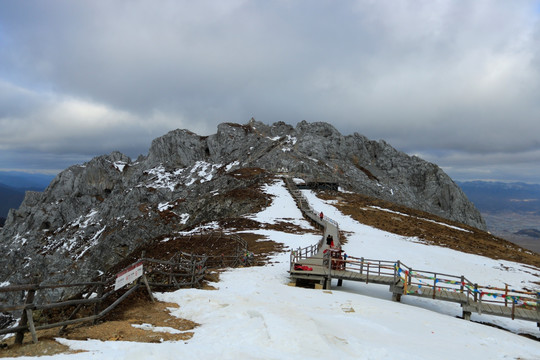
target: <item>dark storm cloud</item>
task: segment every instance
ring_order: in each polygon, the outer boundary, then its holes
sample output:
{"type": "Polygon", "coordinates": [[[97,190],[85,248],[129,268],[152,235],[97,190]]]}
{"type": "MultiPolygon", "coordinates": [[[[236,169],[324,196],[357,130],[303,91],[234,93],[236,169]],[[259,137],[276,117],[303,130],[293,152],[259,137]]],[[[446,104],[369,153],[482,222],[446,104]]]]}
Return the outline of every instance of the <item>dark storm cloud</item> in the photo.
{"type": "MultiPolygon", "coordinates": [[[[245,122],[253,116],[264,122],[285,121],[294,125],[301,120],[330,122],[345,134],[359,132],[373,139],[384,139],[402,151],[423,155],[456,176],[483,177],[487,170],[522,164],[520,169],[537,168],[540,130],[538,97],[540,81],[538,6],[537,1],[339,1],[237,1],[90,1],[8,1],[0,3],[0,149],[4,152],[22,150],[34,153],[98,155],[118,149],[133,156],[146,152],[153,138],[175,128],[186,128],[202,134],[214,133],[217,124],[224,121],[245,122]]],[[[540,182],[540,174],[533,170],[527,181],[540,182]]],[[[14,167],[3,162],[0,168],[14,167]]]]}

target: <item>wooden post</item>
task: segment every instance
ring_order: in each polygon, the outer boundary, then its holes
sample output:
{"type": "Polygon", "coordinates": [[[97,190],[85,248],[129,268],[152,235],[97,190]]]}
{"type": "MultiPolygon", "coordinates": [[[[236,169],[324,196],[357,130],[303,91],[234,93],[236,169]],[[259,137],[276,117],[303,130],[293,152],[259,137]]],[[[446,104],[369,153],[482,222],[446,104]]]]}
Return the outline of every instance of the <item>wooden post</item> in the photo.
{"type": "Polygon", "coordinates": [[[35,345],[38,341],[38,339],[34,323],[33,318],[33,313],[31,309],[26,309],[25,311],[27,315],[27,318],[30,331],[32,336],[32,340],[35,345]]]}
{"type": "Polygon", "coordinates": [[[508,284],[505,284],[505,297],[504,295],[505,303],[505,307],[509,306],[508,305],[507,302],[508,288],[508,284]]]}
{"type": "Polygon", "coordinates": [[[364,261],[364,257],[361,258],[361,264],[360,273],[362,276],[363,272],[363,267],[364,261]]]}
{"type": "MultiPolygon", "coordinates": [[[[536,312],[538,315],[539,320],[540,318],[540,291],[536,293],[536,312]]],[[[539,329],[540,327],[540,322],[537,322],[536,325],[539,329]]]]}
{"type": "Polygon", "coordinates": [[[367,265],[366,278],[366,284],[368,284],[369,278],[369,270],[370,264],[368,261],[367,265]]]}
{"type": "Polygon", "coordinates": [[[475,283],[474,286],[474,302],[477,302],[478,300],[478,284],[475,283]]]}
{"type": "Polygon", "coordinates": [[[104,277],[102,276],[101,275],[100,282],[100,283],[97,288],[97,298],[100,300],[95,303],[94,308],[94,316],[96,316],[96,317],[93,321],[94,326],[96,324],[98,320],[97,316],[100,312],[101,308],[101,304],[104,290],[104,285],[103,281],[104,277]]]}
{"type": "Polygon", "coordinates": [[[192,289],[194,287],[195,277],[195,260],[196,259],[192,258],[191,263],[191,285],[192,289]]]}
{"type": "Polygon", "coordinates": [[[432,299],[435,299],[436,291],[437,275],[438,274],[434,274],[433,290],[432,299]]]}
{"type": "Polygon", "coordinates": [[[464,275],[462,275],[461,278],[460,293],[463,293],[464,289],[464,275]]]}
{"type": "Polygon", "coordinates": [[[332,264],[332,258],[331,251],[328,251],[328,255],[329,271],[327,286],[326,287],[328,290],[331,289],[331,284],[332,276],[331,278],[332,264]]]}
{"type": "MultiPolygon", "coordinates": [[[[28,323],[28,314],[32,318],[31,322],[33,323],[32,313],[30,309],[25,309],[30,311],[31,312],[25,311],[24,310],[21,316],[20,325],[25,327],[28,323]]],[[[35,289],[30,289],[32,290],[28,290],[28,291],[25,302],[26,305],[29,305],[33,303],[35,295],[35,289]]],[[[25,328],[16,333],[15,342],[15,344],[22,344],[24,337],[25,328]]]]}
{"type": "Polygon", "coordinates": [[[148,282],[147,279],[146,275],[145,273],[142,277],[142,280],[144,283],[149,295],[152,302],[155,302],[155,299],[152,292],[148,282]]]}
{"type": "Polygon", "coordinates": [[[408,292],[408,285],[410,277],[409,276],[409,270],[406,270],[405,273],[405,277],[403,293],[405,296],[408,292]]]}
{"type": "Polygon", "coordinates": [[[477,304],[478,314],[481,315],[482,315],[482,294],[480,294],[478,303],[477,304]]]}
{"type": "Polygon", "coordinates": [[[517,300],[514,300],[512,303],[511,319],[514,320],[515,318],[515,305],[517,300]]]}

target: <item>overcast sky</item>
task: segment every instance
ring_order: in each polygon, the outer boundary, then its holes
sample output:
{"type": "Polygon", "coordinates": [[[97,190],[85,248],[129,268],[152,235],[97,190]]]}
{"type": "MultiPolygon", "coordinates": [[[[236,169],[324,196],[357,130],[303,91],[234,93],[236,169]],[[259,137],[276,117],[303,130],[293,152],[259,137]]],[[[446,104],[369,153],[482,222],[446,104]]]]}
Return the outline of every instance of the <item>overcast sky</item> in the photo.
{"type": "Polygon", "coordinates": [[[373,140],[384,139],[397,149],[438,164],[456,180],[486,179],[540,183],[540,1],[519,0],[421,0],[295,1],[291,0],[141,1],[0,0],[0,169],[55,172],[117,149],[134,158],[147,153],[151,140],[173,129],[185,128],[204,136],[215,133],[217,124],[224,122],[246,123],[251,117],[268,124],[281,120],[295,126],[301,120],[330,122],[344,135],[358,132],[373,140]]]}

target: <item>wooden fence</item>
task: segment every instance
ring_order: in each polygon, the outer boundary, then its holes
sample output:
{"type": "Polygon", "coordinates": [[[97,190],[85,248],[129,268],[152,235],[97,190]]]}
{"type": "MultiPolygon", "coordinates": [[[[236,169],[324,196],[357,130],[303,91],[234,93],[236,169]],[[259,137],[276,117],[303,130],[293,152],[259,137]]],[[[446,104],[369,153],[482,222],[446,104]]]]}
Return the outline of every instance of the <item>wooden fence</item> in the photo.
{"type": "Polygon", "coordinates": [[[537,310],[540,319],[540,292],[511,289],[507,283],[504,287],[498,287],[482,285],[472,282],[462,275],[454,275],[414,269],[397,260],[395,272],[402,280],[404,288],[404,294],[411,295],[419,295],[418,292],[424,292],[428,289],[430,295],[433,299],[438,298],[443,292],[447,293],[461,294],[463,297],[455,297],[457,302],[469,304],[476,303],[480,313],[483,304],[491,304],[507,308],[511,308],[511,317],[513,320],[517,309],[537,310]]]}
{"type": "MultiPolygon", "coordinates": [[[[212,248],[212,243],[217,243],[225,238],[233,240],[235,245],[232,253],[217,255],[196,255],[183,252],[178,252],[168,260],[162,260],[145,257],[144,251],[141,259],[132,264],[142,263],[144,267],[144,275],[140,278],[127,290],[114,291],[115,276],[105,280],[67,284],[45,284],[13,285],[0,287],[0,295],[9,293],[13,294],[20,293],[19,303],[11,304],[0,303],[0,336],[12,333],[16,334],[16,343],[22,343],[25,332],[31,332],[33,341],[37,342],[37,330],[60,327],[60,332],[64,331],[67,326],[79,323],[90,322],[94,323],[106,315],[134,292],[141,288],[145,287],[153,300],[151,288],[164,289],[187,287],[199,287],[204,278],[208,268],[247,266],[252,265],[254,261],[254,254],[249,252],[247,242],[238,235],[219,232],[213,232],[209,234],[190,235],[189,241],[207,242],[212,248]],[[71,293],[80,294],[67,300],[50,301],[51,292],[63,289],[70,289],[71,293]],[[18,323],[14,325],[15,319],[19,319],[18,323]]],[[[133,264],[125,269],[133,268],[133,264]]]]}
{"type": "Polygon", "coordinates": [[[195,255],[181,252],[176,254],[169,260],[163,260],[144,258],[141,259],[147,267],[147,277],[150,286],[162,288],[177,288],[190,286],[193,287],[199,287],[206,273],[208,256],[204,255],[195,255]]]}
{"type": "Polygon", "coordinates": [[[137,279],[134,284],[126,290],[115,291],[116,276],[102,281],[86,282],[67,284],[43,284],[13,285],[0,287],[0,294],[13,293],[21,293],[20,302],[13,304],[0,303],[0,313],[4,314],[4,319],[11,317],[12,321],[5,321],[9,327],[0,329],[0,335],[16,333],[15,343],[22,343],[25,332],[31,332],[33,343],[38,341],[36,331],[51,328],[60,327],[60,332],[64,331],[68,325],[89,322],[95,323],[106,315],[134,292],[141,288],[146,288],[151,299],[153,298],[150,286],[160,288],[178,288],[188,286],[199,286],[205,275],[207,257],[181,253],[176,255],[168,261],[144,258],[139,260],[133,264],[142,263],[146,270],[143,276],[137,279]],[[67,300],[49,301],[50,292],[61,288],[69,288],[80,294],[67,300]],[[20,316],[19,322],[12,327],[14,320],[20,316]]]}
{"type": "Polygon", "coordinates": [[[477,313],[481,314],[483,309],[489,309],[488,304],[506,308],[494,315],[508,316],[513,319],[518,318],[517,311],[521,309],[534,311],[538,313],[536,319],[540,320],[540,292],[511,289],[507,283],[504,287],[497,287],[481,285],[472,282],[463,275],[455,275],[432,271],[415,269],[404,264],[400,261],[394,261],[360,258],[349,256],[346,260],[341,257],[332,257],[331,270],[344,270],[361,274],[367,284],[371,278],[380,277],[394,278],[390,283],[394,284],[391,290],[398,295],[410,295],[459,303],[465,305],[472,305],[477,313]]]}
{"type": "Polygon", "coordinates": [[[216,247],[219,247],[219,243],[225,240],[232,240],[235,246],[228,248],[229,251],[220,253],[215,251],[209,251],[209,254],[203,254],[199,256],[206,256],[206,263],[208,268],[222,268],[227,267],[250,266],[254,264],[254,254],[248,250],[248,244],[243,238],[235,234],[228,234],[221,231],[213,231],[209,233],[190,234],[188,241],[190,243],[204,244],[206,249],[211,250],[216,247]]]}

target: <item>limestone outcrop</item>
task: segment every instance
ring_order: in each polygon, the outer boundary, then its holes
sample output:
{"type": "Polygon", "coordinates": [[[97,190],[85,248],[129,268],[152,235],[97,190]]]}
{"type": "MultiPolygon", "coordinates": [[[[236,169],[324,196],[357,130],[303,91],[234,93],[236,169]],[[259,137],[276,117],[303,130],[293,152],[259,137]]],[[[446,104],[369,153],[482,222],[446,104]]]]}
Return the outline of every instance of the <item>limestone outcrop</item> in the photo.
{"type": "Polygon", "coordinates": [[[270,201],[256,190],[276,173],[285,173],[306,179],[336,182],[344,189],[384,199],[483,229],[485,224],[479,213],[456,184],[436,165],[398,151],[383,141],[372,141],[359,134],[342,135],[330,124],[301,122],[295,127],[281,122],[268,125],[252,120],[244,125],[228,123],[220,124],[216,134],[203,137],[186,130],[174,130],[152,141],[148,154],[134,161],[118,152],[97,157],[85,164],[72,166],[60,173],[42,193],[28,192],[19,209],[10,211],[4,227],[0,231],[0,249],[4,255],[0,260],[0,282],[21,283],[29,282],[37,274],[42,280],[67,282],[94,278],[131,254],[142,244],[161,240],[198,225],[244,215],[259,210],[270,201]]]}

